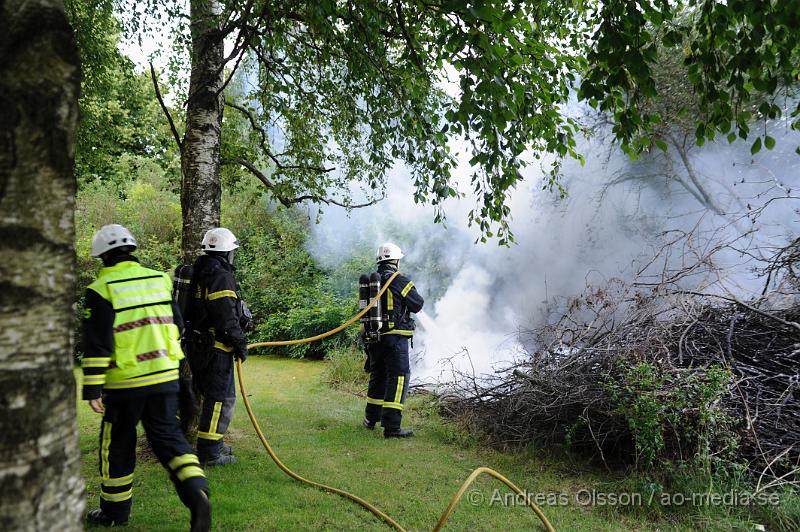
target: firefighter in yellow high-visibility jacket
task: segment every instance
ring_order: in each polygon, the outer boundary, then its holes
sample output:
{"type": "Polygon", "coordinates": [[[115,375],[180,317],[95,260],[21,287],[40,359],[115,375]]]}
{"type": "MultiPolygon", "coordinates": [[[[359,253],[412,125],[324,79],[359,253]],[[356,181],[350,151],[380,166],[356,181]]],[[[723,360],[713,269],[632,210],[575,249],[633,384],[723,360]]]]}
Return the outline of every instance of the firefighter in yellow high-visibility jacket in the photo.
{"type": "Polygon", "coordinates": [[[91,254],[103,260],[103,266],[97,279],[87,287],[83,326],[83,397],[95,412],[103,414],[100,438],[99,462],[101,477],[100,508],[87,513],[89,523],[111,526],[127,524],[132,504],[132,487],[134,474],[137,424],[141,420],[152,449],[169,474],[181,500],[191,510],[191,531],[210,530],[211,516],[207,481],[195,455],[180,428],[178,417],[178,365],[183,356],[179,341],[181,321],[172,304],[170,279],[167,274],[143,267],[131,254],[137,243],[127,228],[113,224],[102,227],[94,236],[91,254]]]}

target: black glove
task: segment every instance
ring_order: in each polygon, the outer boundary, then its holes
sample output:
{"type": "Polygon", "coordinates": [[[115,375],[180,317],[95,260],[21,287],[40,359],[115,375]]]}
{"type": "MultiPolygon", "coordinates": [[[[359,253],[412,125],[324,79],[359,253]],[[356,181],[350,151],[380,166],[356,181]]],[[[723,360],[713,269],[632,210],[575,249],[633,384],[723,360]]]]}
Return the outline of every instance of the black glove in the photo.
{"type": "Polygon", "coordinates": [[[366,356],[364,366],[364,371],[367,373],[371,373],[371,367],[370,352],[369,350],[366,346],[364,349],[366,356]]]}
{"type": "Polygon", "coordinates": [[[243,363],[246,361],[248,349],[246,340],[239,340],[234,345],[234,357],[239,360],[243,363]]]}

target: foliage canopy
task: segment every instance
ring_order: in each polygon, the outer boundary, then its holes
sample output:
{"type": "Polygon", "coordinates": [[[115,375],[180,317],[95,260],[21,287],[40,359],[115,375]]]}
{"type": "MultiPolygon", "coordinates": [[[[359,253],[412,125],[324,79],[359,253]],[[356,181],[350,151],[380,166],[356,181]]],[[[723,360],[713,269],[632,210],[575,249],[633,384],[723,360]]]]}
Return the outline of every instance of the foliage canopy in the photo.
{"type": "MultiPolygon", "coordinates": [[[[415,200],[432,202],[440,220],[442,200],[458,195],[456,148],[468,150],[470,157],[468,173],[477,204],[469,216],[486,238],[496,236],[501,244],[510,241],[507,195],[522,178],[526,162],[542,158],[551,169],[549,185],[556,186],[562,157],[582,158],[575,148],[581,128],[565,109],[576,98],[612,116],[614,134],[631,156],[664,143],[651,134],[665,120],[650,102],[660,96],[655,72],[665,58],[684,62],[695,98],[691,109],[682,110],[692,120],[699,143],[723,133],[748,138],[753,121],[789,114],[796,119],[800,108],[785,110],[777,98],[790,93],[799,73],[800,47],[795,36],[800,23],[800,5],[795,2],[624,0],[593,1],[399,0],[388,2],[322,0],[318,2],[252,0],[247,2],[191,0],[217,9],[220,36],[232,44],[225,76],[239,76],[241,91],[228,97],[229,109],[249,126],[244,138],[255,148],[223,151],[223,163],[256,174],[285,205],[308,199],[319,201],[332,191],[338,191],[341,204],[352,205],[352,183],[360,183],[369,198],[380,197],[387,173],[398,160],[410,168],[416,187],[415,200]]],[[[167,17],[178,29],[175,50],[187,50],[189,20],[182,2],[120,2],[129,36],[146,34],[148,21],[162,25],[167,17]]],[[[774,138],[756,138],[752,150],[774,146],[774,138]]],[[[176,55],[171,63],[179,69],[190,63],[176,55]]]]}
{"type": "MultiPolygon", "coordinates": [[[[623,143],[623,148],[632,153],[649,148],[653,143],[648,133],[671,116],[666,116],[645,104],[660,97],[656,68],[665,62],[682,61],[687,68],[688,80],[696,101],[683,110],[694,124],[696,140],[699,144],[726,133],[730,143],[738,137],[747,139],[753,121],[777,118],[788,112],[794,129],[800,129],[800,103],[789,104],[800,73],[800,42],[796,37],[800,22],[800,5],[796,2],[772,2],[684,0],[673,2],[665,0],[642,0],[635,2],[610,0],[601,3],[596,10],[596,27],[587,56],[589,66],[581,83],[579,96],[593,105],[612,114],[615,121],[614,133],[623,143]]],[[[762,139],[758,136],[751,147],[754,154],[762,147],[762,139]]],[[[764,145],[771,150],[775,141],[764,133],[764,145]]]]}

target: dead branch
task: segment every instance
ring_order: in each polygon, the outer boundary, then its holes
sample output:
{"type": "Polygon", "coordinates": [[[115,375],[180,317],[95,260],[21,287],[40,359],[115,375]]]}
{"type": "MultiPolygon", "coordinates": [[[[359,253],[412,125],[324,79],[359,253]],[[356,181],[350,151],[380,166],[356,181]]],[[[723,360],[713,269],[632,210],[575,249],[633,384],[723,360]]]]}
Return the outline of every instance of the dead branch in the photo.
{"type": "Polygon", "coordinates": [[[150,69],[151,77],[155,91],[155,93],[162,110],[166,117],[175,141],[178,146],[180,151],[182,152],[183,148],[181,137],[178,132],[170,113],[163,99],[159,88],[156,74],[152,62],[150,64],[150,69]]]}
{"type": "Polygon", "coordinates": [[[682,291],[677,293],[679,293],[695,295],[703,297],[715,297],[729,301],[746,308],[751,311],[772,319],[774,319],[785,325],[796,328],[800,331],[800,323],[786,321],[774,315],[747,304],[735,298],[725,296],[717,294],[708,294],[690,291],[682,291]]]}
{"type": "Polygon", "coordinates": [[[686,242],[693,236],[691,231],[674,238],[667,234],[668,248],[658,253],[681,258],[679,269],[665,266],[658,282],[645,283],[612,280],[565,302],[561,318],[524,332],[529,355],[496,375],[456,374],[446,396],[440,397],[442,411],[485,433],[501,445],[568,444],[610,466],[616,463],[638,464],[639,454],[635,431],[631,427],[620,397],[648,395],[662,405],[683,405],[664,418],[659,460],[685,460],[702,453],[747,465],[757,491],[800,485],[800,325],[800,290],[792,277],[800,261],[796,239],[774,253],[771,262],[762,269],[781,289],[747,300],[737,296],[676,289],[675,279],[686,279],[684,270],[714,276],[713,254],[732,245],[728,242],[704,243],[699,250],[686,242]],[[709,404],[699,391],[714,368],[723,368],[731,377],[709,404]],[[649,388],[639,389],[629,370],[642,366],[652,368],[656,377],[649,388]],[[714,423],[708,425],[707,409],[714,409],[714,423]],[[673,403],[677,398],[695,397],[694,401],[673,403]],[[737,446],[730,446],[730,437],[736,437],[737,446]]]}
{"type": "Polygon", "coordinates": [[[277,184],[250,162],[240,158],[238,158],[233,161],[223,161],[223,164],[237,164],[245,168],[263,183],[272,193],[275,198],[284,206],[289,207],[294,204],[310,201],[316,203],[323,203],[329,205],[334,205],[350,209],[361,208],[368,207],[377,203],[385,198],[385,193],[380,197],[364,203],[358,204],[349,204],[332,199],[317,195],[309,194],[293,197],[287,197],[277,193],[277,184]]]}
{"type": "Polygon", "coordinates": [[[306,170],[318,173],[329,173],[336,169],[332,167],[329,168],[310,165],[294,164],[288,164],[282,163],[276,155],[274,155],[267,145],[267,136],[265,131],[259,124],[252,112],[244,107],[227,100],[224,104],[242,113],[247,117],[252,129],[258,132],[261,138],[260,143],[260,147],[262,151],[275,165],[280,170],[306,170]]]}

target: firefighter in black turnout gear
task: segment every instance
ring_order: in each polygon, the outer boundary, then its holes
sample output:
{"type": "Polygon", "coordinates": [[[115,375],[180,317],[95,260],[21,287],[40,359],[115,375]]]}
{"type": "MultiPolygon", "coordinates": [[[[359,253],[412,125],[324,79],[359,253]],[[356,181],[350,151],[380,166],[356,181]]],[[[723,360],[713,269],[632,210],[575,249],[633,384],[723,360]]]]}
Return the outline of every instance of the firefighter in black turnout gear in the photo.
{"type": "MultiPolygon", "coordinates": [[[[422,309],[424,301],[414,286],[413,282],[401,274],[396,277],[381,299],[381,308],[385,318],[380,330],[380,339],[378,343],[367,344],[368,364],[370,376],[364,426],[372,430],[380,420],[386,438],[413,436],[413,431],[401,429],[402,412],[406,399],[410,376],[409,343],[414,331],[414,322],[409,313],[417,313],[422,309]]],[[[382,287],[398,269],[399,261],[403,256],[399,247],[392,243],[386,243],[378,248],[376,259],[382,287]]]]}
{"type": "Polygon", "coordinates": [[[190,332],[188,339],[189,361],[196,387],[203,399],[197,435],[197,452],[201,464],[208,466],[231,464],[236,462],[230,446],[224,443],[223,439],[233,415],[236,397],[234,378],[234,357],[244,362],[247,355],[247,341],[245,330],[249,327],[250,315],[238,293],[238,286],[234,276],[233,255],[239,244],[233,233],[225,228],[215,228],[206,232],[202,241],[203,254],[194,262],[191,289],[194,296],[189,307],[188,318],[190,332]]]}
{"type": "Polygon", "coordinates": [[[171,301],[171,282],[168,274],[142,267],[132,254],[137,242],[126,228],[113,224],[102,227],[93,238],[91,256],[102,258],[103,266],[97,279],[87,287],[83,323],[83,397],[94,411],[103,414],[100,437],[99,462],[101,476],[100,508],[87,513],[88,523],[111,526],[127,524],[131,509],[137,433],[136,426],[141,419],[152,450],[169,474],[183,504],[191,510],[191,531],[208,531],[212,522],[206,477],[180,427],[178,417],[178,366],[184,356],[179,343],[181,320],[171,301]]]}

